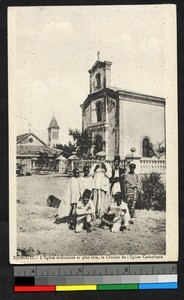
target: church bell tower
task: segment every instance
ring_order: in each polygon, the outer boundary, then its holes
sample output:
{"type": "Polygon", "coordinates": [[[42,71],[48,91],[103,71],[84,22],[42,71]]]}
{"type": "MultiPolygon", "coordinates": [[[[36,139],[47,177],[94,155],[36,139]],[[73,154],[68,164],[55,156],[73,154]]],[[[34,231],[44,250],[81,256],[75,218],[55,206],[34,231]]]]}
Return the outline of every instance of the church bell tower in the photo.
{"type": "Polygon", "coordinates": [[[93,93],[94,93],[111,85],[111,68],[112,62],[108,61],[103,61],[103,62],[99,60],[99,56],[98,54],[98,59],[90,70],[88,71],[90,75],[90,94],[93,93]]]}
{"type": "Polygon", "coordinates": [[[55,147],[58,143],[59,145],[59,131],[60,127],[59,127],[57,122],[54,116],[54,114],[52,118],[52,119],[48,128],[48,146],[51,147],[55,147]]]}
{"type": "MultiPolygon", "coordinates": [[[[115,120],[114,111],[113,112],[109,110],[109,106],[112,101],[108,101],[108,93],[110,93],[111,77],[111,68],[112,62],[108,61],[101,61],[99,57],[99,52],[97,52],[98,58],[89,71],[88,69],[90,80],[90,89],[89,93],[87,97],[81,106],[82,110],[82,126],[83,130],[87,130],[90,135],[92,140],[90,152],[93,156],[102,151],[106,153],[106,159],[109,159],[109,115],[113,115],[111,119],[115,120]]],[[[114,136],[114,133],[111,133],[111,136],[114,136]]],[[[113,138],[111,142],[114,142],[113,138]]],[[[115,121],[112,122],[115,124],[115,121]]]]}

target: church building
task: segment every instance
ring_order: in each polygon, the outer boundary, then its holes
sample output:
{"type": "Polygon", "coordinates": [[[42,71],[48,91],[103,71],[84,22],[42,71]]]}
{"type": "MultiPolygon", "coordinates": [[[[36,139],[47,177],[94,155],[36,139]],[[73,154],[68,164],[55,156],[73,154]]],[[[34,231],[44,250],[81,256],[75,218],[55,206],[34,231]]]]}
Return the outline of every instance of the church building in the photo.
{"type": "Polygon", "coordinates": [[[111,86],[111,68],[112,62],[108,61],[103,61],[97,60],[89,71],[90,83],[90,89],[89,94],[81,106],[82,110],[82,128],[83,130],[87,129],[92,139],[92,145],[90,151],[93,156],[100,151],[105,151],[107,160],[112,160],[115,155],[120,155],[122,160],[133,151],[135,151],[135,155],[141,157],[150,157],[154,154],[150,154],[150,144],[165,143],[165,99],[140,93],[134,92],[111,86]]]}

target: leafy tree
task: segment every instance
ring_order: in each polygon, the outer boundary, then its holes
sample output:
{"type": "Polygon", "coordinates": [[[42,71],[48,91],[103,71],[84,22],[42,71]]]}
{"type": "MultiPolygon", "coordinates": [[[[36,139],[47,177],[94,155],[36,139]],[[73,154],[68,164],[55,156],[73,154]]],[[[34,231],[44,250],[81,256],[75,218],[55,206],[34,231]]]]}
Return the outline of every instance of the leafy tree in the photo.
{"type": "Polygon", "coordinates": [[[138,197],[137,201],[136,206],[139,209],[150,209],[154,210],[165,211],[166,209],[166,192],[165,185],[162,181],[161,179],[161,175],[158,173],[152,173],[150,174],[146,174],[142,177],[141,182],[142,191],[138,193],[138,197]]]}
{"type": "Polygon", "coordinates": [[[87,158],[90,156],[91,142],[92,144],[91,134],[86,130],[82,131],[82,132],[77,129],[74,130],[70,129],[69,130],[69,135],[72,136],[76,146],[76,150],[77,156],[85,158],[87,158]]]}
{"type": "Polygon", "coordinates": [[[56,148],[62,150],[62,155],[66,158],[67,158],[73,154],[74,151],[75,153],[77,148],[74,143],[73,145],[70,141],[67,146],[65,143],[64,145],[60,144],[58,144],[57,143],[56,148]]]}
{"type": "Polygon", "coordinates": [[[87,130],[81,131],[77,129],[69,129],[69,136],[72,136],[74,143],[69,142],[67,146],[67,144],[60,144],[56,145],[56,148],[62,150],[62,155],[67,158],[73,154],[74,153],[76,153],[77,156],[81,158],[89,158],[91,154],[90,152],[91,146],[92,141],[91,136],[87,130]]]}
{"type": "Polygon", "coordinates": [[[56,159],[58,155],[53,153],[52,158],[50,158],[47,152],[39,152],[39,156],[37,160],[37,164],[39,165],[39,169],[42,170],[44,166],[44,168],[47,168],[45,169],[50,168],[54,169],[56,167],[57,163],[55,159],[56,159]]]}
{"type": "Polygon", "coordinates": [[[39,164],[41,170],[43,167],[44,166],[47,168],[49,162],[49,158],[48,153],[44,152],[39,152],[39,156],[37,160],[38,165],[39,164]]]}
{"type": "Polygon", "coordinates": [[[165,142],[160,142],[162,143],[155,143],[157,144],[150,143],[149,148],[150,146],[150,150],[151,156],[155,156],[159,159],[166,154],[166,149],[164,143],[165,142]]]}

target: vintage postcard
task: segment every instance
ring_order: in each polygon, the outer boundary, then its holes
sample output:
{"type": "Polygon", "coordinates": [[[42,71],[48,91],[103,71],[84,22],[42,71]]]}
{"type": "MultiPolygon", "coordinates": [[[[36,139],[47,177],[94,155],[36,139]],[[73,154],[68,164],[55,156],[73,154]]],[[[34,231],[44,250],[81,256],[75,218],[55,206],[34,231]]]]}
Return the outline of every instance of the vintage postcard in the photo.
{"type": "Polygon", "coordinates": [[[75,6],[9,7],[8,12],[8,71],[9,93],[9,168],[10,262],[16,264],[51,263],[152,262],[178,261],[178,176],[177,75],[176,5],[123,5],[111,6],[75,6]]]}

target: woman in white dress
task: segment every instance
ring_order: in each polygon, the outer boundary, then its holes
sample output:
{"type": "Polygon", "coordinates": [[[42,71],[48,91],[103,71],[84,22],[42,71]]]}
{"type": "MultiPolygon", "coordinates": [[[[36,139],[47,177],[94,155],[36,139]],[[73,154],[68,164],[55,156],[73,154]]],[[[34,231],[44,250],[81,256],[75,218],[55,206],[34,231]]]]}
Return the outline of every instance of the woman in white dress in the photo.
{"type": "Polygon", "coordinates": [[[105,161],[105,157],[106,156],[103,155],[99,156],[99,160],[91,167],[90,174],[94,179],[93,182],[93,199],[95,207],[95,214],[97,218],[101,218],[101,217],[104,213],[108,205],[108,203],[106,203],[106,196],[108,191],[109,193],[109,179],[111,176],[111,172],[112,172],[110,164],[106,163],[105,161]]]}

